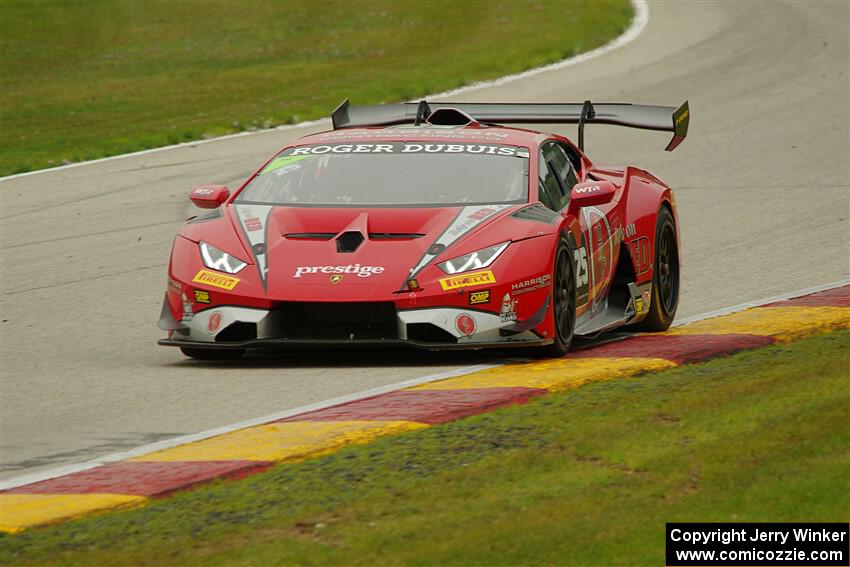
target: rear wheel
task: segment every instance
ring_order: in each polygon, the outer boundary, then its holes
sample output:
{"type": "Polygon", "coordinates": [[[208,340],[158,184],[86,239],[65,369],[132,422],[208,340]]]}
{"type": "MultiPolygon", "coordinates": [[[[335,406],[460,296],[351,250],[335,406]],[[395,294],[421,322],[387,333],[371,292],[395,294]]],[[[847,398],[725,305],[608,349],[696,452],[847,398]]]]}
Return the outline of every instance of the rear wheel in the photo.
{"type": "Polygon", "coordinates": [[[552,313],[554,332],[554,343],[543,348],[543,355],[551,357],[561,357],[568,352],[572,342],[575,323],[575,300],[576,284],[570,249],[565,239],[562,238],[556,251],[553,269],[553,292],[554,298],[551,313],[552,313]]]}
{"type": "Polygon", "coordinates": [[[245,349],[212,349],[189,347],[180,347],[181,352],[188,357],[200,360],[220,361],[227,360],[237,360],[245,353],[245,349]]]}
{"type": "Polygon", "coordinates": [[[679,297],[679,257],[676,230],[672,214],[666,207],[662,207],[657,217],[652,292],[648,316],[635,327],[639,330],[654,332],[667,330],[672,323],[677,309],[679,297]]]}

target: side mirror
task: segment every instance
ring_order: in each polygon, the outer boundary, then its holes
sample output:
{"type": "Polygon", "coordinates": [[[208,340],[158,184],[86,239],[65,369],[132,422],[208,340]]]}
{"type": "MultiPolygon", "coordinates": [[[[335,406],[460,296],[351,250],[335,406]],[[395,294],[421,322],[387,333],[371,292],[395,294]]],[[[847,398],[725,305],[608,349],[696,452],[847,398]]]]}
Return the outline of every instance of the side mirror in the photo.
{"type": "Polygon", "coordinates": [[[609,203],[613,198],[616,191],[613,183],[606,181],[594,181],[576,184],[571,191],[569,209],[576,211],[581,208],[609,203]]]}
{"type": "Polygon", "coordinates": [[[202,185],[194,188],[190,193],[189,197],[193,204],[200,208],[210,209],[214,209],[218,207],[228,199],[230,194],[228,188],[222,185],[202,185]]]}

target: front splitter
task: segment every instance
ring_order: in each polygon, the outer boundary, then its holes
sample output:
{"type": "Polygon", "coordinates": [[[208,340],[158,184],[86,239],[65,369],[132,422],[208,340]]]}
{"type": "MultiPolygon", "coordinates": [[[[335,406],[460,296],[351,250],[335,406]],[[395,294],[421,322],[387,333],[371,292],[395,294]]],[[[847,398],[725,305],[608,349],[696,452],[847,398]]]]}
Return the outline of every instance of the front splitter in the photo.
{"type": "Polygon", "coordinates": [[[332,339],[301,339],[267,338],[236,342],[218,343],[182,340],[170,338],[158,340],[158,345],[165,346],[218,350],[261,349],[268,350],[286,350],[298,348],[321,348],[325,347],[342,348],[352,348],[409,347],[426,350],[440,351],[445,350],[471,350],[525,347],[538,347],[552,344],[552,339],[513,341],[505,341],[449,343],[437,343],[396,339],[370,339],[354,340],[332,339]]]}

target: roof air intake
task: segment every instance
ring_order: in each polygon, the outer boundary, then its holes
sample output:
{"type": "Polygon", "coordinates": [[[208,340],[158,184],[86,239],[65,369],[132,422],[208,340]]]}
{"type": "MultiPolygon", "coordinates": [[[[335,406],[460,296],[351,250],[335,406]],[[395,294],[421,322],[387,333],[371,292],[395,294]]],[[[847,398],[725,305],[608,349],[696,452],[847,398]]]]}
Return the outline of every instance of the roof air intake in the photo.
{"type": "Polygon", "coordinates": [[[443,126],[461,126],[478,123],[475,119],[468,114],[460,110],[453,108],[439,108],[429,115],[427,121],[429,124],[443,126]]]}
{"type": "Polygon", "coordinates": [[[341,234],[336,240],[337,252],[340,253],[350,253],[355,252],[365,239],[362,233],[358,231],[349,231],[341,234]]]}

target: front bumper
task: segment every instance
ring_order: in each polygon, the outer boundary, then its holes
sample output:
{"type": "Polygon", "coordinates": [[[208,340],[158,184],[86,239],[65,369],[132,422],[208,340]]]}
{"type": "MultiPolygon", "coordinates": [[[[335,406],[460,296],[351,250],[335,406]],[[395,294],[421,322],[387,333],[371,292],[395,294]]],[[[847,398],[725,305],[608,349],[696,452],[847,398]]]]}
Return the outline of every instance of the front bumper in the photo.
{"type": "Polygon", "coordinates": [[[498,314],[481,310],[448,307],[396,310],[391,303],[366,303],[352,304],[317,303],[313,304],[291,304],[279,309],[265,309],[236,306],[217,306],[200,311],[181,321],[174,320],[166,306],[160,319],[160,328],[169,332],[169,337],[158,341],[159,345],[198,348],[225,349],[264,348],[276,349],[311,346],[364,346],[368,347],[405,345],[434,350],[478,349],[491,347],[540,346],[552,343],[550,338],[540,336],[532,329],[540,323],[531,320],[524,324],[513,321],[503,321],[498,314]]]}
{"type": "Polygon", "coordinates": [[[276,350],[331,347],[330,348],[360,347],[369,348],[392,347],[410,347],[436,351],[459,350],[475,350],[493,348],[508,348],[545,346],[553,343],[552,339],[542,339],[519,341],[477,342],[456,343],[454,344],[395,339],[377,340],[336,340],[314,339],[309,340],[287,339],[259,339],[239,342],[225,343],[211,343],[167,338],[156,341],[158,345],[167,346],[206,349],[225,350],[257,349],[276,350]]]}

